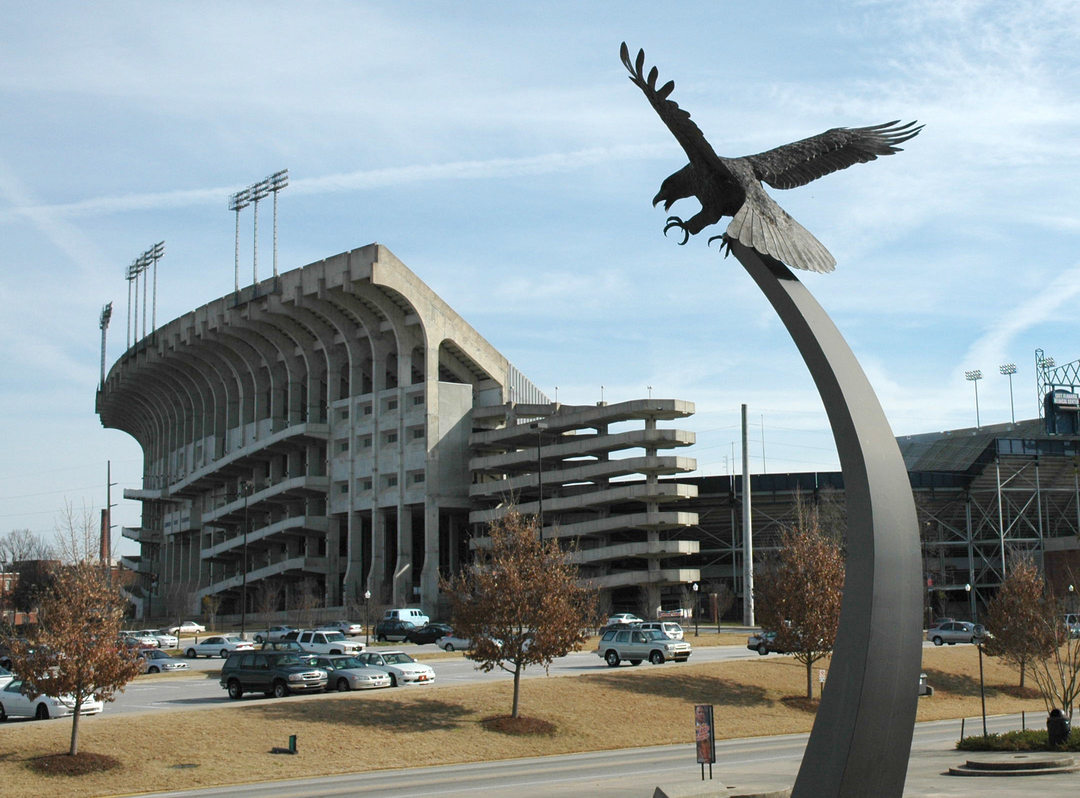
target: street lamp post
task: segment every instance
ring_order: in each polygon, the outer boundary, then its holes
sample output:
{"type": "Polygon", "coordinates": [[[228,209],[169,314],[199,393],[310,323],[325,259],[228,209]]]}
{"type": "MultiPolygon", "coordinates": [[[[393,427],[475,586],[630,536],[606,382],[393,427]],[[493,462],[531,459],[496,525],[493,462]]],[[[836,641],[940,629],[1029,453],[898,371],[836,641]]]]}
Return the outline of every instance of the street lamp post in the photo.
{"type": "Polygon", "coordinates": [[[1012,376],[1017,372],[1017,366],[1013,363],[999,365],[999,372],[1003,375],[1007,376],[1009,380],[1010,396],[1010,406],[1012,423],[1015,424],[1015,412],[1014,408],[1012,376]]]}
{"type": "Polygon", "coordinates": [[[968,594],[970,605],[970,609],[973,623],[977,623],[976,597],[971,584],[965,584],[965,590],[968,594]]]}
{"type": "Polygon", "coordinates": [[[369,610],[369,601],[371,597],[371,593],[370,590],[365,590],[364,595],[364,614],[365,636],[365,646],[370,645],[370,633],[369,610]]]}
{"type": "Polygon", "coordinates": [[[695,604],[694,605],[695,635],[695,637],[699,637],[699,584],[695,581],[692,585],[692,589],[694,593],[695,604]]]}
{"type": "Polygon", "coordinates": [[[242,481],[240,487],[244,498],[243,513],[243,537],[242,560],[242,584],[241,607],[241,639],[246,639],[247,578],[248,566],[248,499],[252,491],[253,483],[249,481],[242,481]]]}
{"type": "Polygon", "coordinates": [[[965,379],[974,383],[975,395],[975,400],[977,428],[981,428],[979,413],[977,383],[983,376],[981,370],[970,370],[965,372],[965,379]]]}

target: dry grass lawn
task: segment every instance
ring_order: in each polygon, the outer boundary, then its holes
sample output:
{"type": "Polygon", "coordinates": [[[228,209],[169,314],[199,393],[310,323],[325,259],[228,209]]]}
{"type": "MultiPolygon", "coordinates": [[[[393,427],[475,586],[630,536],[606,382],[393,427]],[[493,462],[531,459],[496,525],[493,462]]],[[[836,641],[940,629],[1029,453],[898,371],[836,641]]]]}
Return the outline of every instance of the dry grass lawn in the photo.
{"type": "MultiPolygon", "coordinates": [[[[176,789],[367,770],[488,760],[692,741],[692,704],[714,704],[719,736],[738,737],[808,731],[814,718],[805,701],[791,700],[805,693],[805,669],[789,657],[697,665],[622,667],[577,677],[554,677],[522,681],[522,714],[552,723],[557,731],[549,736],[522,737],[485,730],[482,720],[510,712],[511,682],[473,686],[434,686],[278,700],[249,699],[228,708],[129,716],[98,716],[81,721],[81,750],[117,757],[122,767],[111,772],[77,777],[39,776],[27,769],[29,759],[67,750],[71,721],[6,723],[0,729],[0,779],[5,797],[34,796],[76,788],[81,796],[131,793],[164,787],[176,789]],[[291,734],[298,735],[298,756],[269,754],[273,746],[285,747],[291,734]]],[[[936,693],[920,700],[918,720],[973,717],[980,713],[977,650],[970,646],[924,649],[923,667],[936,693]]],[[[1045,712],[1041,698],[1015,698],[1016,673],[986,657],[987,713],[1045,712]]]]}

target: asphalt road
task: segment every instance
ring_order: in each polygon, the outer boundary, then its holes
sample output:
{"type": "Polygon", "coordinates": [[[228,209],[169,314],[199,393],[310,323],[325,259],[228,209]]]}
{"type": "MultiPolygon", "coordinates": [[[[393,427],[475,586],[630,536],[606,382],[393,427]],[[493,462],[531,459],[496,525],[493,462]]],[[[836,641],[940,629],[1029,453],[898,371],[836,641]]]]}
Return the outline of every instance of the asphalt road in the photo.
{"type": "MultiPolygon", "coordinates": [[[[229,700],[215,677],[224,661],[219,658],[187,659],[190,675],[183,676],[174,674],[147,675],[128,685],[125,692],[118,695],[115,701],[106,705],[105,711],[107,715],[197,709],[244,705],[251,701],[268,701],[259,694],[247,695],[238,701],[229,700]]],[[[474,663],[458,655],[449,658],[425,661],[436,671],[436,684],[475,684],[509,679],[509,674],[499,670],[487,673],[477,670],[474,663]]],[[[607,670],[606,664],[591,650],[571,653],[554,661],[550,669],[550,676],[571,676],[607,670]]],[[[754,652],[748,651],[744,646],[696,648],[688,662],[697,663],[760,657],[754,652]]],[[[438,651],[434,646],[403,646],[399,648],[414,655],[438,651]]],[[[531,667],[524,670],[523,679],[543,678],[547,675],[542,667],[531,667]]],[[[681,663],[669,662],[659,666],[642,663],[641,668],[683,668],[681,663]]],[[[410,690],[431,689],[428,685],[409,684],[389,689],[410,690]]],[[[294,696],[286,700],[320,700],[324,696],[294,696]]],[[[619,667],[633,667],[626,664],[619,667]]]]}
{"type": "MultiPolygon", "coordinates": [[[[439,767],[380,771],[301,780],[271,782],[189,791],[154,793],[161,798],[191,798],[212,795],[233,798],[335,798],[339,796],[379,796],[383,798],[422,798],[426,796],[513,796],[517,798],[568,798],[585,795],[606,798],[650,798],[656,786],[683,788],[701,786],[701,773],[692,744],[677,745],[439,767]]],[[[965,778],[945,775],[948,768],[962,764],[971,755],[953,750],[961,728],[959,719],[917,724],[904,794],[905,798],[1038,795],[1053,798],[1076,795],[1080,788],[1080,775],[1074,773],[1018,778],[965,778]]],[[[711,785],[718,791],[723,786],[754,792],[790,787],[799,768],[808,735],[803,734],[718,741],[711,785]]],[[[1019,728],[1020,716],[1000,716],[987,719],[992,732],[1019,728]]]]}

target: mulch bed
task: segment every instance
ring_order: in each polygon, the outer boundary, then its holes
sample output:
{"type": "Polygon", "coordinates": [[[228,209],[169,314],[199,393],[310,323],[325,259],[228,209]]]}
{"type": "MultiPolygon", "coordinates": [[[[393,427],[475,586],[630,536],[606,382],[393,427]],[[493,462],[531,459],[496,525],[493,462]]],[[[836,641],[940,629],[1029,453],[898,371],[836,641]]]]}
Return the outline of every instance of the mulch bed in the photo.
{"type": "Polygon", "coordinates": [[[77,776],[108,771],[120,767],[122,763],[117,759],[108,755],[86,752],[80,752],[73,756],[65,753],[48,755],[34,758],[27,761],[27,767],[39,774],[46,775],[77,776]]]}
{"type": "Polygon", "coordinates": [[[509,716],[496,716],[483,719],[480,724],[487,730],[500,733],[516,735],[541,735],[552,736],[556,731],[556,726],[552,723],[540,719],[521,716],[516,718],[509,716]]]}

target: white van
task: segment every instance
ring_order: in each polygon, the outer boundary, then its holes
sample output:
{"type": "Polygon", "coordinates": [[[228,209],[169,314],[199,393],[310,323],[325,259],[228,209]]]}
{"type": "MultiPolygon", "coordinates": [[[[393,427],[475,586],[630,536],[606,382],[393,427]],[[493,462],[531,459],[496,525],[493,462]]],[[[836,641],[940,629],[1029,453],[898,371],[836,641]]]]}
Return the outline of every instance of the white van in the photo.
{"type": "Polygon", "coordinates": [[[419,627],[429,623],[430,618],[419,609],[411,608],[393,608],[385,611],[383,616],[383,620],[401,620],[419,627]]]}

